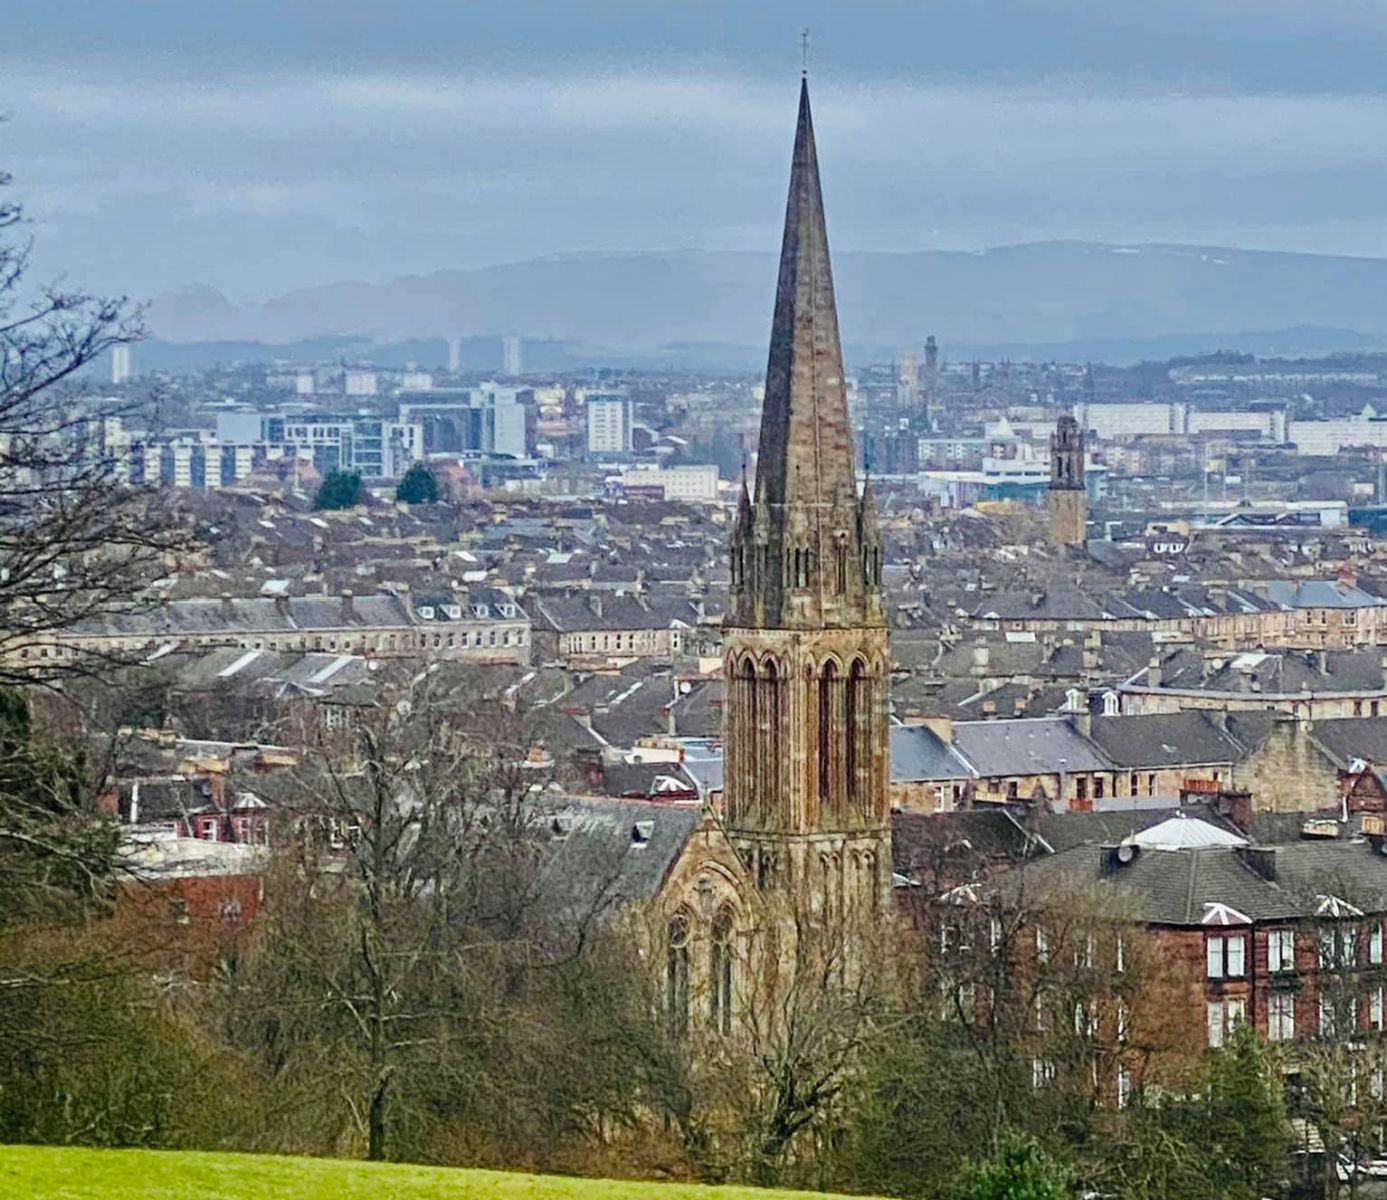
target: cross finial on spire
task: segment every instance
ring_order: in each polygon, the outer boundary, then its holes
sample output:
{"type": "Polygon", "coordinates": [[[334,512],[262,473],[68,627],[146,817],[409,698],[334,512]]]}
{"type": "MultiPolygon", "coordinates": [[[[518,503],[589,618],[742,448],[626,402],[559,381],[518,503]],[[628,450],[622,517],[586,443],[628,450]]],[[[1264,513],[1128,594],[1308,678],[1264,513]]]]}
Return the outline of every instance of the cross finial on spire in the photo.
{"type": "Polygon", "coordinates": [[[802,57],[802,78],[807,78],[809,59],[809,44],[810,32],[807,26],[802,29],[801,37],[802,57]]]}

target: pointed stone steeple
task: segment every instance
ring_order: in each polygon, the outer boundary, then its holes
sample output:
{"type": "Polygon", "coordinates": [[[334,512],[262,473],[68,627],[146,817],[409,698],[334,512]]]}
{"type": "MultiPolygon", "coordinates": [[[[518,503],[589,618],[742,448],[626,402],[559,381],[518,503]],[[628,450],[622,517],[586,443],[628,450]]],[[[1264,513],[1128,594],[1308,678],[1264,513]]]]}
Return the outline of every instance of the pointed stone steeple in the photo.
{"type": "Polygon", "coordinates": [[[740,625],[771,628],[812,628],[874,625],[882,623],[874,514],[859,505],[836,306],[807,82],[801,88],[760,432],[754,503],[750,519],[740,513],[733,530],[732,621],[740,625]],[[864,522],[870,525],[870,552],[862,536],[864,522]]]}
{"type": "Polygon", "coordinates": [[[807,91],[802,88],[771,338],[754,496],[741,491],[729,540],[731,583],[724,633],[724,787],[721,812],[727,831],[759,887],[795,897],[807,918],[859,904],[871,915],[885,911],[889,891],[890,837],[888,721],[891,657],[881,595],[882,547],[870,485],[859,498],[815,145],[807,91]]]}

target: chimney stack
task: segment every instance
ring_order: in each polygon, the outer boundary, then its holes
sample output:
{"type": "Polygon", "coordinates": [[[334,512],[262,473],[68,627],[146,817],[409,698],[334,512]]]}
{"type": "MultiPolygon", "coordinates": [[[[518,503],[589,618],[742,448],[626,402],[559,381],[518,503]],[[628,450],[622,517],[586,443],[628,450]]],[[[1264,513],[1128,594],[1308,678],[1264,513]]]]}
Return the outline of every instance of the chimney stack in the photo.
{"type": "Polygon", "coordinates": [[[354,616],[354,592],[350,589],[344,589],[341,593],[341,618],[344,623],[350,622],[354,616]]]}

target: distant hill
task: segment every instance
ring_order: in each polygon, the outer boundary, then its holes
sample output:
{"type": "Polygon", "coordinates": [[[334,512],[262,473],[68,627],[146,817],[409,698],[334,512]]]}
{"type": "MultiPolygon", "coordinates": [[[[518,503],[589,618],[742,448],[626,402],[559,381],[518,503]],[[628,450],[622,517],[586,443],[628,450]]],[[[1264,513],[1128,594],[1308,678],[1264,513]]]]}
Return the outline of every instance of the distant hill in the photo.
{"type": "MultiPolygon", "coordinates": [[[[953,358],[988,350],[1020,357],[1099,357],[1115,361],[1239,345],[1265,353],[1316,353],[1387,345],[1387,260],[1170,245],[1121,246],[1055,241],[978,252],[843,253],[834,262],[843,335],[852,355],[887,356],[935,332],[953,358]]],[[[776,265],[771,254],[686,251],[665,253],[597,253],[560,256],[475,270],[448,270],[376,284],[346,282],[294,291],[261,303],[233,304],[213,289],[196,285],[157,298],[150,311],[151,329],[161,342],[287,343],[342,336],[386,343],[447,337],[492,338],[510,332],[566,347],[568,358],[644,361],[652,356],[700,365],[710,353],[726,362],[756,361],[768,334],[776,265]]]]}

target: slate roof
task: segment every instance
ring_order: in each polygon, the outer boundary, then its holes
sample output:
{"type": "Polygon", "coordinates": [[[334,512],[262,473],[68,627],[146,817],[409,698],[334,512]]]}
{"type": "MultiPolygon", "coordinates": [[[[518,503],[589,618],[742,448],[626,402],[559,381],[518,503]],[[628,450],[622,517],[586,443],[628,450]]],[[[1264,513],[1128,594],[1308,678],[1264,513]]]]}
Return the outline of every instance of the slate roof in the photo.
{"type": "Polygon", "coordinates": [[[974,774],[969,765],[952,745],[945,742],[929,727],[922,725],[892,725],[889,730],[891,779],[895,781],[939,780],[968,779],[974,774]]]}
{"type": "Polygon", "coordinates": [[[545,595],[535,597],[531,607],[536,625],[559,633],[590,630],[669,629],[677,622],[690,626],[697,624],[698,614],[695,605],[686,599],[664,598],[645,600],[634,596],[603,594],[600,604],[591,596],[545,595]]]}
{"type": "Polygon", "coordinates": [[[1245,747],[1211,715],[1202,711],[1186,711],[1181,713],[1092,718],[1091,736],[1106,757],[1117,767],[1132,769],[1187,765],[1233,764],[1245,757],[1245,747]]]}
{"type": "Polygon", "coordinates": [[[1354,609],[1384,606],[1386,601],[1352,584],[1336,580],[1271,580],[1266,584],[1269,600],[1284,608],[1323,608],[1354,609]]]}
{"type": "Polygon", "coordinates": [[[1088,812],[1052,812],[1040,807],[1027,814],[1024,823],[1027,830],[1038,838],[1051,852],[1060,853],[1082,845],[1113,845],[1171,818],[1180,811],[1231,832],[1236,832],[1225,820],[1205,806],[1186,806],[1182,809],[1168,804],[1158,807],[1097,810],[1088,812]]]}
{"type": "Polygon", "coordinates": [[[1026,863],[989,884],[1003,895],[1016,895],[1025,887],[1035,894],[1077,883],[1111,886],[1121,898],[1113,907],[1125,916],[1153,925],[1199,926],[1210,905],[1225,905],[1259,922],[1313,917],[1324,896],[1334,895],[1368,912],[1387,910],[1387,859],[1364,841],[1304,841],[1270,849],[1272,879],[1254,870],[1239,847],[1219,847],[1179,850],[1140,849],[1130,864],[1112,867],[1102,846],[1083,845],[1026,863]]]}
{"type": "Polygon", "coordinates": [[[1311,738],[1322,747],[1340,770],[1347,770],[1352,759],[1359,758],[1366,761],[1387,763],[1387,718],[1342,718],[1314,722],[1311,731],[1311,738]]]}
{"type": "Polygon", "coordinates": [[[396,596],[380,593],[352,597],[350,604],[338,596],[257,597],[174,600],[128,611],[107,613],[72,625],[66,633],[75,636],[174,638],[184,634],[203,634],[259,632],[268,633],[370,627],[408,627],[415,624],[406,605],[396,596]]]}
{"type": "Polygon", "coordinates": [[[994,777],[1057,774],[1062,769],[1066,772],[1110,771],[1113,765],[1099,747],[1079,733],[1068,719],[1061,718],[956,722],[953,727],[954,746],[981,777],[994,777]]]}
{"type": "Polygon", "coordinates": [[[1002,808],[990,808],[946,813],[892,812],[892,869],[899,875],[914,879],[951,868],[960,868],[970,873],[991,863],[1021,860],[1031,851],[1033,845],[1019,824],[1002,808]]]}
{"type": "Polygon", "coordinates": [[[546,806],[550,832],[542,875],[545,892],[576,912],[589,909],[601,898],[605,904],[619,905],[646,900],[655,896],[702,817],[698,806],[669,805],[636,800],[614,800],[565,797],[546,806]]]}

